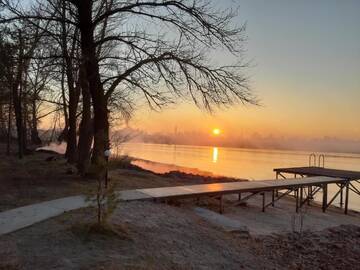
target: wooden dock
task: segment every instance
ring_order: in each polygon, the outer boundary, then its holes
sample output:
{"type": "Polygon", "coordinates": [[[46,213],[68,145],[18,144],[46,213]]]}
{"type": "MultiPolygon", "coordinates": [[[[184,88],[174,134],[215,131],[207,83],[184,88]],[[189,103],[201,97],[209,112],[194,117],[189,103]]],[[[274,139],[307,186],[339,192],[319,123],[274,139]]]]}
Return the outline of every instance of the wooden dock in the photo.
{"type": "MultiPolygon", "coordinates": [[[[340,186],[346,186],[350,180],[344,178],[323,176],[313,176],[311,177],[293,178],[289,179],[277,180],[249,181],[221,183],[193,185],[179,186],[156,188],[141,189],[122,191],[118,192],[119,199],[123,201],[144,200],[165,200],[172,199],[195,198],[206,196],[210,196],[219,198],[220,204],[220,212],[223,211],[222,197],[227,194],[239,194],[239,204],[253,196],[259,194],[263,196],[262,205],[262,210],[271,205],[274,206],[276,201],[293,192],[296,200],[296,212],[306,203],[309,204],[317,192],[322,189],[323,191],[323,212],[334,200],[327,201],[327,184],[336,184],[340,186]],[[267,203],[265,195],[269,192],[272,194],[271,201],[267,203]],[[244,193],[248,195],[244,197],[240,197],[244,193]],[[286,191],[281,194],[277,191],[286,191]]],[[[346,198],[346,204],[349,201],[346,198]]]]}
{"type": "Polygon", "coordinates": [[[307,176],[325,176],[330,177],[341,178],[346,179],[351,181],[360,179],[360,172],[355,171],[343,170],[327,168],[321,167],[312,166],[308,167],[303,167],[281,168],[275,168],[274,170],[277,174],[281,174],[285,173],[302,176],[302,177],[307,176]]]}
{"type": "MultiPolygon", "coordinates": [[[[307,167],[302,167],[280,168],[275,168],[274,170],[276,174],[276,180],[280,177],[285,180],[287,180],[286,174],[289,174],[295,177],[295,180],[299,175],[302,179],[303,177],[322,176],[340,178],[344,180],[343,182],[339,183],[335,183],[339,188],[338,192],[328,202],[327,195],[327,185],[323,185],[322,189],[323,193],[323,211],[340,195],[340,207],[345,207],[345,215],[348,211],[349,193],[351,191],[360,196],[360,190],[351,182],[356,182],[360,185],[360,172],[356,171],[334,169],[317,166],[309,166],[307,167]],[[345,196],[344,193],[343,195],[345,189],[345,196]],[[345,202],[344,199],[344,195],[345,197],[345,202]]],[[[310,159],[309,164],[312,163],[310,159]]]]}

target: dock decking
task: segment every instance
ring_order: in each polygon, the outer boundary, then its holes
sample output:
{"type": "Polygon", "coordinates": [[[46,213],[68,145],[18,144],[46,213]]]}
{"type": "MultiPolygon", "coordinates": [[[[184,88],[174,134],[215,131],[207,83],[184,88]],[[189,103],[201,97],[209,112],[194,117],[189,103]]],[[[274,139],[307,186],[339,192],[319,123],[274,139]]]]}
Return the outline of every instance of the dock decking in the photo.
{"type": "Polygon", "coordinates": [[[354,180],[359,180],[360,178],[360,172],[355,171],[343,170],[327,168],[311,166],[312,167],[303,167],[281,168],[275,168],[274,170],[277,174],[286,173],[303,176],[325,176],[330,177],[341,178],[353,181],[354,180]]]}
{"type": "Polygon", "coordinates": [[[189,198],[195,198],[203,196],[214,196],[220,198],[220,213],[223,209],[222,204],[222,196],[228,194],[239,194],[239,203],[249,198],[254,195],[259,194],[263,195],[263,212],[267,206],[274,205],[275,202],[284,196],[293,192],[296,199],[296,211],[306,202],[309,204],[313,197],[320,189],[324,189],[323,203],[323,212],[331,204],[333,200],[328,203],[327,196],[327,184],[337,184],[344,187],[348,183],[347,179],[323,176],[315,176],[313,177],[285,179],[280,181],[276,180],[250,181],[207,184],[180,186],[158,188],[138,189],[118,192],[119,199],[123,201],[142,200],[148,200],[150,199],[159,200],[189,198]],[[272,192],[271,202],[266,205],[265,192],[272,192]],[[240,197],[242,193],[249,193],[251,194],[243,198],[240,197]],[[288,190],[279,196],[278,190],[288,190]]]}

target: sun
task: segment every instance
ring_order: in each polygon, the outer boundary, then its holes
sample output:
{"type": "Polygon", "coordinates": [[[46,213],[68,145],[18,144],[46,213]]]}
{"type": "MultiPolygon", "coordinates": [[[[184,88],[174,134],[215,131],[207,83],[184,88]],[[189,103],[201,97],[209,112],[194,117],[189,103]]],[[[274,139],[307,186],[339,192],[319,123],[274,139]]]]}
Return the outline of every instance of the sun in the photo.
{"type": "Polygon", "coordinates": [[[219,128],[214,128],[212,131],[213,135],[217,136],[220,135],[221,131],[219,128]]]}

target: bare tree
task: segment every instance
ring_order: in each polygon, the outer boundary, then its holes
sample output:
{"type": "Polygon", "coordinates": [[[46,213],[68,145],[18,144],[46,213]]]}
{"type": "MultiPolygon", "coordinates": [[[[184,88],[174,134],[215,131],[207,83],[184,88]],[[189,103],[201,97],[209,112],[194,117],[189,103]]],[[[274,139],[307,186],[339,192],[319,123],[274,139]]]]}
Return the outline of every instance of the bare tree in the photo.
{"type": "Polygon", "coordinates": [[[103,10],[95,7],[98,1],[71,1],[71,2],[78,8],[78,22],[81,35],[82,58],[85,63],[90,84],[92,99],[97,101],[94,105],[94,122],[95,142],[93,159],[103,158],[103,150],[107,147],[108,133],[108,102],[115,92],[130,90],[135,95],[142,93],[151,108],[160,108],[169,102],[175,102],[174,97],[189,97],[200,107],[210,110],[215,106],[228,105],[238,101],[255,104],[256,100],[251,93],[247,84],[247,78],[243,76],[242,69],[247,65],[241,62],[225,66],[212,65],[208,58],[209,52],[220,48],[225,49],[235,57],[242,61],[242,48],[244,27],[236,28],[232,27],[231,21],[235,14],[231,12],[225,12],[213,11],[210,4],[202,1],[113,1],[111,10],[103,10]],[[111,44],[113,49],[97,59],[96,48],[105,44],[111,44]],[[97,29],[106,20],[109,26],[105,35],[97,35],[97,29]],[[165,27],[170,34],[159,30],[165,27]],[[94,9],[99,10],[96,14],[91,13],[94,9]],[[150,29],[149,25],[154,27],[155,31],[150,29]]]}
{"type": "MultiPolygon", "coordinates": [[[[38,125],[39,121],[44,118],[56,111],[60,110],[62,108],[48,108],[44,103],[45,96],[52,92],[51,88],[49,86],[51,80],[51,76],[53,67],[48,61],[40,60],[35,58],[31,62],[28,74],[27,81],[27,88],[28,104],[30,113],[29,122],[28,126],[30,127],[30,140],[32,144],[37,145],[41,145],[41,141],[38,130],[38,125]]],[[[37,54],[43,53],[43,50],[40,48],[37,54]]]]}
{"type": "Polygon", "coordinates": [[[1,112],[0,121],[0,139],[6,140],[7,144],[6,151],[9,156],[10,152],[10,147],[12,123],[12,90],[13,64],[14,66],[13,59],[14,61],[13,54],[14,50],[12,44],[4,38],[6,35],[6,29],[1,29],[0,48],[0,85],[0,108],[1,112]]]}
{"type": "Polygon", "coordinates": [[[94,143],[92,161],[98,165],[105,163],[104,150],[109,147],[109,110],[114,103],[121,108],[128,108],[129,96],[137,102],[143,98],[152,109],[159,109],[169,103],[174,103],[180,98],[193,101],[196,105],[209,111],[218,106],[227,106],[238,102],[256,104],[256,100],[249,88],[243,70],[247,65],[243,61],[244,26],[235,27],[232,19],[237,15],[231,10],[217,10],[211,2],[178,0],[169,1],[161,0],[140,1],[136,0],[58,0],[69,5],[65,16],[55,16],[52,8],[54,2],[49,0],[37,1],[38,9],[26,10],[24,7],[20,8],[9,0],[1,0],[11,12],[0,21],[10,23],[15,20],[24,19],[34,21],[50,22],[54,24],[65,24],[78,30],[81,55],[81,63],[87,87],[92,99],[94,143]],[[235,59],[234,63],[218,64],[211,58],[220,50],[225,51],[235,59]]]}

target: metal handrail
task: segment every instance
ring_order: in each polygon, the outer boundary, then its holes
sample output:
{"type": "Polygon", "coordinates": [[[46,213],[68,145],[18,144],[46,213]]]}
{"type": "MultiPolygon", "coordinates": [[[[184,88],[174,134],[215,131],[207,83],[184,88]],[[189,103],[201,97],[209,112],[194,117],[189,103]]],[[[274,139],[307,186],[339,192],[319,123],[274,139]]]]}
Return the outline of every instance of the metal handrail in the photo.
{"type": "Polygon", "coordinates": [[[320,156],[319,154],[318,161],[318,167],[320,167],[324,168],[325,162],[325,156],[326,155],[322,154],[320,156]],[[321,165],[321,161],[322,159],[322,163],[321,165]]]}
{"type": "Polygon", "coordinates": [[[315,153],[313,153],[309,155],[309,167],[312,167],[312,161],[312,157],[314,157],[314,165],[313,166],[316,167],[316,157],[315,153]]]}

